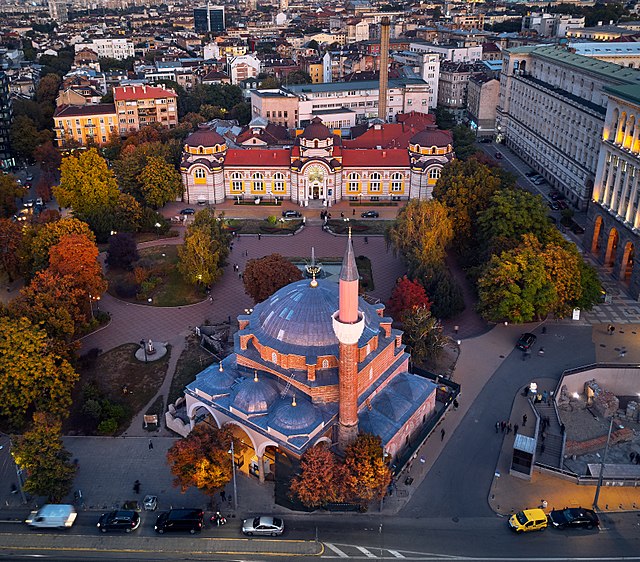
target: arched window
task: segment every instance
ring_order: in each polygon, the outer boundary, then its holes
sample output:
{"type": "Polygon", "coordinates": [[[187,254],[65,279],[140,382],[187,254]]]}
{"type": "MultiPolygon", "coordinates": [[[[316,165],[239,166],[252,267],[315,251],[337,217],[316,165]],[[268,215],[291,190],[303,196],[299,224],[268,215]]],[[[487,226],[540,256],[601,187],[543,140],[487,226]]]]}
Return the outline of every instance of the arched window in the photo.
{"type": "Polygon", "coordinates": [[[277,172],[273,175],[272,190],[275,192],[285,192],[285,175],[279,172],[277,172]]]}
{"type": "Polygon", "coordinates": [[[314,140],[314,148],[318,148],[319,145],[319,141],[318,140],[314,140]]]}
{"type": "Polygon", "coordinates": [[[265,187],[263,174],[259,172],[255,172],[252,177],[252,191],[257,192],[264,192],[265,187]]]}
{"type": "Polygon", "coordinates": [[[276,351],[272,352],[272,358],[271,358],[273,363],[277,364],[277,361],[278,357],[276,351]]]}
{"type": "Polygon", "coordinates": [[[201,145],[198,150],[199,154],[203,154],[204,153],[204,149],[201,145]]]}
{"type": "Polygon", "coordinates": [[[235,172],[231,174],[231,190],[234,192],[240,192],[244,191],[244,183],[242,178],[242,174],[239,172],[235,172]]]}
{"type": "Polygon", "coordinates": [[[434,167],[429,170],[428,174],[429,180],[436,181],[440,178],[441,174],[441,168],[434,167]]]}
{"type": "Polygon", "coordinates": [[[372,172],[369,177],[369,192],[381,192],[381,175],[377,172],[372,172]]]}
{"type": "Polygon", "coordinates": [[[360,174],[355,172],[351,172],[348,177],[347,190],[350,192],[358,192],[360,189],[360,174]]]}
{"type": "Polygon", "coordinates": [[[199,167],[195,169],[195,173],[194,175],[196,179],[205,179],[206,177],[206,173],[204,169],[199,167]]]}
{"type": "Polygon", "coordinates": [[[329,367],[329,363],[327,359],[324,359],[322,362],[322,367],[323,369],[327,369],[329,367]]]}
{"type": "Polygon", "coordinates": [[[391,192],[400,192],[404,191],[404,178],[402,174],[397,172],[392,175],[391,182],[391,192]]]}

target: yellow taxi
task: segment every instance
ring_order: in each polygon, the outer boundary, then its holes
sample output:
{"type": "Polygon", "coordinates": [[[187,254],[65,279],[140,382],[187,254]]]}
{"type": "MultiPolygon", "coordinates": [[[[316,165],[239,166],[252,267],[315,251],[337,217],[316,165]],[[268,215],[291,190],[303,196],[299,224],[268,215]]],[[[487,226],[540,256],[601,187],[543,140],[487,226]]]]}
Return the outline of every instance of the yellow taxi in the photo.
{"type": "Polygon", "coordinates": [[[538,508],[537,508],[520,511],[512,515],[509,519],[509,525],[512,530],[516,532],[525,532],[541,530],[545,529],[548,524],[547,516],[543,510],[538,508]]]}

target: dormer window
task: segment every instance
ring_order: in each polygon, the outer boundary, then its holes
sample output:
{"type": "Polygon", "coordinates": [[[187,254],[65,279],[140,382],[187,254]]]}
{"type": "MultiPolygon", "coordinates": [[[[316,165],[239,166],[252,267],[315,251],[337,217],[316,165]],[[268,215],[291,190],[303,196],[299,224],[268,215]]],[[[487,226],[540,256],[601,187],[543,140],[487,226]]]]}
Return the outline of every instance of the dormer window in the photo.
{"type": "Polygon", "coordinates": [[[201,145],[198,149],[198,153],[200,154],[204,154],[204,149],[201,145]]]}

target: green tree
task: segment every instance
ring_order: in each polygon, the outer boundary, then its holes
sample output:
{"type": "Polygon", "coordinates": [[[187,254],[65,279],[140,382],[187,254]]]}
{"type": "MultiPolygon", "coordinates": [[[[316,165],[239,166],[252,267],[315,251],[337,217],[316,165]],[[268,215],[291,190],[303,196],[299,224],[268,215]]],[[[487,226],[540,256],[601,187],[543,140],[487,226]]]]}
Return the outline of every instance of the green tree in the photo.
{"type": "Polygon", "coordinates": [[[310,75],[306,72],[301,70],[296,70],[286,75],[285,80],[286,84],[292,85],[297,84],[311,84],[312,80],[310,75]]]}
{"type": "Polygon", "coordinates": [[[75,466],[70,461],[71,454],[64,447],[61,436],[61,421],[49,414],[35,412],[31,429],[15,440],[14,457],[16,464],[28,474],[23,488],[27,493],[37,496],[46,496],[50,502],[59,502],[71,489],[76,470],[75,466]]]}
{"type": "Polygon", "coordinates": [[[371,500],[384,497],[392,477],[391,472],[384,456],[381,437],[369,434],[359,434],[355,441],[346,448],[344,462],[346,494],[351,501],[358,501],[365,507],[371,500]]]}
{"type": "Polygon", "coordinates": [[[446,338],[442,332],[442,324],[433,316],[428,307],[423,305],[414,308],[406,312],[403,316],[403,328],[404,332],[403,339],[414,363],[420,364],[426,361],[438,359],[446,343],[446,338]]]}
{"type": "Polygon", "coordinates": [[[344,471],[342,465],[337,461],[336,457],[323,442],[308,449],[301,458],[301,473],[291,481],[290,496],[298,499],[304,506],[314,508],[323,506],[329,503],[343,501],[344,497],[344,491],[342,485],[344,471]]]}
{"type": "Polygon", "coordinates": [[[493,256],[478,281],[479,297],[478,309],[484,318],[491,321],[510,321],[516,323],[529,322],[544,316],[550,312],[557,301],[557,297],[555,287],[548,277],[541,244],[533,235],[525,235],[522,242],[515,250],[503,253],[499,256],[493,256]]]}
{"type": "Polygon", "coordinates": [[[466,160],[477,152],[478,149],[475,143],[477,134],[465,125],[458,125],[453,128],[453,138],[454,150],[457,158],[461,160],[466,160]]]}
{"type": "Polygon", "coordinates": [[[60,185],[53,188],[54,194],[59,204],[64,207],[71,207],[79,218],[85,218],[91,225],[90,218],[103,211],[113,210],[117,205],[120,193],[113,173],[108,167],[106,162],[94,147],[81,153],[77,156],[73,155],[63,159],[61,166],[61,174],[60,185]]]}
{"type": "Polygon", "coordinates": [[[29,117],[22,115],[18,115],[14,119],[9,132],[10,142],[12,150],[18,158],[27,159],[31,159],[38,145],[42,143],[45,139],[38,130],[33,120],[29,117]]]}
{"type": "Polygon", "coordinates": [[[273,74],[268,76],[264,77],[260,83],[260,89],[276,89],[280,87],[280,81],[273,74]]]}
{"type": "Polygon", "coordinates": [[[180,173],[162,157],[154,156],[150,156],[147,160],[146,164],[140,176],[141,190],[143,198],[148,205],[155,209],[163,206],[168,202],[175,199],[184,192],[180,173]]]}
{"type": "Polygon", "coordinates": [[[279,254],[275,253],[258,259],[250,259],[247,263],[243,275],[243,281],[246,293],[257,303],[264,301],[281,288],[291,283],[302,279],[302,272],[290,261],[279,254]]]}
{"type": "Polygon", "coordinates": [[[150,157],[165,159],[165,162],[170,162],[171,157],[168,146],[163,144],[158,140],[150,142],[143,142],[138,145],[130,142],[131,138],[128,138],[122,145],[119,158],[114,162],[113,167],[115,173],[121,190],[126,193],[133,196],[140,202],[145,202],[143,191],[142,174],[150,157]]]}
{"type": "Polygon", "coordinates": [[[184,244],[178,248],[178,270],[189,283],[209,286],[219,279],[222,274],[221,250],[220,243],[213,239],[205,227],[190,228],[185,238],[184,244]]]}
{"type": "Polygon", "coordinates": [[[167,460],[174,478],[174,486],[180,487],[183,492],[193,486],[211,497],[232,479],[232,469],[228,451],[233,440],[235,454],[240,455],[245,448],[241,440],[234,436],[229,425],[225,425],[218,429],[205,422],[200,422],[192,429],[188,436],[176,442],[167,453],[167,460]]]}
{"type": "Polygon", "coordinates": [[[449,212],[443,204],[436,200],[425,200],[413,199],[399,212],[395,222],[388,230],[386,236],[389,243],[405,257],[411,267],[427,270],[439,267],[444,263],[446,248],[453,238],[452,221],[449,217],[449,212]]]}
{"type": "Polygon", "coordinates": [[[21,196],[23,194],[22,190],[18,185],[15,179],[15,177],[9,174],[0,174],[0,218],[4,218],[12,216],[17,211],[16,198],[21,196]]]}
{"type": "Polygon", "coordinates": [[[26,318],[0,317],[0,385],[0,391],[4,399],[0,402],[0,414],[9,418],[15,423],[20,424],[25,421],[25,415],[31,410],[45,411],[58,416],[66,415],[71,402],[71,392],[78,377],[68,361],[50,351],[46,332],[32,325],[26,318]]]}
{"type": "Polygon", "coordinates": [[[591,310],[597,304],[601,302],[601,298],[603,293],[603,289],[596,269],[582,260],[579,261],[580,275],[581,293],[574,306],[583,310],[591,310]]]}
{"type": "Polygon", "coordinates": [[[415,273],[416,277],[424,285],[426,292],[430,297],[431,305],[431,313],[437,318],[443,319],[450,318],[462,312],[465,308],[465,303],[461,287],[449,272],[445,266],[426,272],[418,270],[415,273]]]}
{"type": "Polygon", "coordinates": [[[582,291],[580,280],[580,264],[581,258],[577,251],[571,251],[563,245],[555,244],[548,244],[543,251],[543,257],[548,278],[555,288],[556,301],[552,309],[557,317],[565,317],[570,314],[575,304],[580,298],[582,291]]]}
{"type": "Polygon", "coordinates": [[[439,129],[450,130],[454,128],[456,124],[455,118],[453,114],[444,108],[439,105],[435,110],[436,123],[439,129]]]}

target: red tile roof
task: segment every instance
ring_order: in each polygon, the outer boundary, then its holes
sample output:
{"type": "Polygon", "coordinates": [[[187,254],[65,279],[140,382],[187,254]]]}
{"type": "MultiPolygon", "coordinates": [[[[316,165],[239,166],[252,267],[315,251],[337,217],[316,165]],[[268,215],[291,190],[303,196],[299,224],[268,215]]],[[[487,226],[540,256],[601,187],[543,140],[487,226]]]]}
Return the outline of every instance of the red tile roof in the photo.
{"type": "Polygon", "coordinates": [[[385,124],[380,127],[373,126],[354,140],[344,140],[343,143],[346,148],[356,148],[361,149],[381,147],[384,148],[407,148],[409,143],[409,139],[424,128],[422,127],[416,128],[402,124],[385,124]]]}
{"type": "Polygon", "coordinates": [[[257,167],[274,166],[289,166],[290,162],[290,157],[291,151],[288,149],[269,149],[265,150],[259,149],[249,149],[245,150],[239,149],[228,149],[225,161],[225,166],[253,166],[257,167]]]}
{"type": "Polygon", "coordinates": [[[141,86],[119,86],[113,88],[114,101],[124,101],[146,99],[153,99],[173,97],[177,97],[177,94],[172,90],[154,86],[141,86]]]}
{"type": "Polygon", "coordinates": [[[386,149],[380,150],[363,149],[359,150],[343,150],[343,165],[345,168],[350,167],[409,167],[409,155],[406,149],[386,149]]]}
{"type": "Polygon", "coordinates": [[[54,117],[60,118],[69,117],[74,117],[98,115],[106,115],[111,114],[116,115],[115,104],[89,104],[80,106],[76,105],[66,105],[66,104],[57,107],[54,113],[54,117]]]}

